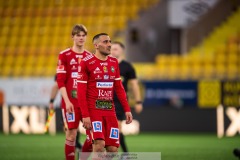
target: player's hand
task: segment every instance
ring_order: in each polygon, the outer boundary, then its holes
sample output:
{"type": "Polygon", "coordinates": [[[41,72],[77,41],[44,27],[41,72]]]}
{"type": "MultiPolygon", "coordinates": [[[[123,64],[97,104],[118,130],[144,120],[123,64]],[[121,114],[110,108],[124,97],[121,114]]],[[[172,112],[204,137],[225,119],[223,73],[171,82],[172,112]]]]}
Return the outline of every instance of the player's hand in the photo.
{"type": "Polygon", "coordinates": [[[142,112],[143,108],[142,104],[136,104],[134,108],[135,108],[135,112],[138,114],[140,114],[142,112]]]}
{"type": "Polygon", "coordinates": [[[91,129],[92,128],[91,125],[90,117],[87,117],[82,119],[83,125],[84,128],[87,129],[91,129]]]}
{"type": "Polygon", "coordinates": [[[73,113],[74,111],[74,107],[72,103],[71,102],[67,102],[66,105],[66,112],[69,113],[73,113]]]}
{"type": "Polygon", "coordinates": [[[54,106],[53,103],[49,103],[49,108],[48,112],[50,113],[51,110],[54,110],[54,106]]]}
{"type": "Polygon", "coordinates": [[[132,112],[127,112],[125,113],[126,119],[126,124],[130,124],[132,122],[133,118],[132,114],[130,113],[132,112]]]}

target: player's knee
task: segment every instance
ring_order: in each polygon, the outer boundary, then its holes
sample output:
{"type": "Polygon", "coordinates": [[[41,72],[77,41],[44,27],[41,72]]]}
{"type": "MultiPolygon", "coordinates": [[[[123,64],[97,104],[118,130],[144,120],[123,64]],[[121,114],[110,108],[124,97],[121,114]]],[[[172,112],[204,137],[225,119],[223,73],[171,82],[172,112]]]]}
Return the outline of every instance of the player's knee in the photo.
{"type": "Polygon", "coordinates": [[[66,139],[73,141],[77,140],[76,139],[77,131],[75,129],[71,129],[71,130],[66,131],[66,139]]]}
{"type": "Polygon", "coordinates": [[[118,148],[114,146],[109,146],[106,148],[108,152],[118,152],[118,148]]]}
{"type": "Polygon", "coordinates": [[[94,152],[103,152],[104,150],[105,145],[105,141],[103,140],[95,140],[93,146],[94,152]]]}

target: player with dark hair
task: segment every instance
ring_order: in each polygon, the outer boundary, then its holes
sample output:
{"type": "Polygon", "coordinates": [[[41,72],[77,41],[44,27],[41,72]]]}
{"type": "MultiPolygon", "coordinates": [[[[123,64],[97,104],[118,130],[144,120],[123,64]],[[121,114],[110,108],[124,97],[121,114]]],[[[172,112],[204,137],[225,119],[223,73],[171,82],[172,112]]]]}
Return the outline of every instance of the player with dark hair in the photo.
{"type": "MultiPolygon", "coordinates": [[[[63,119],[65,130],[66,137],[65,146],[65,156],[66,160],[75,160],[75,144],[78,127],[81,119],[81,112],[78,104],[77,95],[77,75],[78,65],[82,58],[92,54],[83,48],[86,40],[87,34],[87,28],[83,25],[75,25],[72,30],[72,34],[73,46],[61,52],[60,53],[58,58],[57,77],[57,82],[62,98],[62,103],[61,103],[63,119]]],[[[85,148],[82,148],[83,153],[85,148]]]]}
{"type": "MultiPolygon", "coordinates": [[[[143,110],[141,98],[140,91],[136,74],[135,70],[132,65],[128,62],[124,60],[124,53],[125,47],[123,43],[119,42],[113,42],[111,48],[111,54],[112,56],[117,58],[118,60],[120,72],[122,79],[123,86],[126,92],[128,91],[128,83],[131,88],[130,88],[133,94],[135,101],[135,112],[138,113],[139,113],[143,110]]],[[[120,144],[123,151],[124,152],[129,152],[125,143],[124,136],[121,131],[121,124],[125,117],[124,112],[122,108],[121,103],[115,93],[114,95],[114,101],[116,112],[117,117],[120,131],[120,144]]]]}
{"type": "Polygon", "coordinates": [[[110,56],[111,46],[111,41],[109,36],[105,33],[101,33],[94,36],[93,42],[95,49],[95,54],[90,55],[86,57],[81,61],[78,72],[78,100],[80,108],[82,112],[83,122],[83,126],[92,133],[87,132],[89,136],[93,141],[93,152],[104,152],[104,146],[107,152],[117,152],[119,145],[119,133],[118,124],[116,116],[115,109],[113,101],[113,96],[114,90],[121,103],[125,113],[126,119],[126,123],[128,124],[132,122],[132,116],[124,88],[123,88],[120,75],[118,62],[116,58],[110,56]],[[84,95],[86,96],[79,96],[84,95]]]}

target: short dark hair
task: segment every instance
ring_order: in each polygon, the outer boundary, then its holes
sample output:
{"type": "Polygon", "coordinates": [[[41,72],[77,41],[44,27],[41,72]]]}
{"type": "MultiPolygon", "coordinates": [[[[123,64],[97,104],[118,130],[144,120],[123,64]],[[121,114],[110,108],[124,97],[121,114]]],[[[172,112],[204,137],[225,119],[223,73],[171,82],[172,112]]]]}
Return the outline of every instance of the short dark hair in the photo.
{"type": "Polygon", "coordinates": [[[115,41],[111,44],[117,44],[123,49],[125,49],[125,45],[121,42],[117,41],[115,41]]]}
{"type": "Polygon", "coordinates": [[[74,25],[74,26],[72,30],[72,36],[73,36],[81,32],[81,31],[85,33],[86,36],[87,34],[87,30],[85,26],[81,24],[78,24],[74,25]]]}
{"type": "Polygon", "coordinates": [[[100,36],[104,35],[108,36],[108,34],[106,33],[100,33],[96,35],[93,37],[92,43],[93,42],[94,44],[94,41],[99,39],[100,36]]]}

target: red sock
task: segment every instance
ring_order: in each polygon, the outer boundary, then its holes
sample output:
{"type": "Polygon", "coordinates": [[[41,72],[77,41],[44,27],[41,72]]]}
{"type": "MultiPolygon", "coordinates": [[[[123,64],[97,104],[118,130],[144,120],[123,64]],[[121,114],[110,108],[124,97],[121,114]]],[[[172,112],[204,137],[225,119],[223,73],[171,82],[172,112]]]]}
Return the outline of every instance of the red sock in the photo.
{"type": "Polygon", "coordinates": [[[80,158],[82,160],[87,160],[90,155],[92,151],[92,145],[91,140],[86,139],[82,147],[82,152],[80,158]]]}
{"type": "Polygon", "coordinates": [[[65,144],[65,159],[68,160],[75,160],[75,141],[71,141],[66,139],[65,144]]]}

